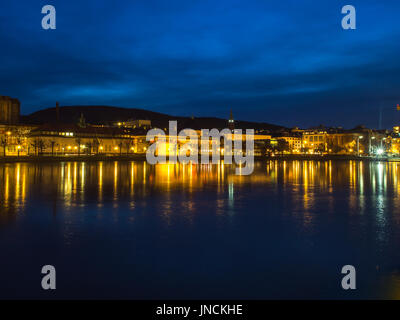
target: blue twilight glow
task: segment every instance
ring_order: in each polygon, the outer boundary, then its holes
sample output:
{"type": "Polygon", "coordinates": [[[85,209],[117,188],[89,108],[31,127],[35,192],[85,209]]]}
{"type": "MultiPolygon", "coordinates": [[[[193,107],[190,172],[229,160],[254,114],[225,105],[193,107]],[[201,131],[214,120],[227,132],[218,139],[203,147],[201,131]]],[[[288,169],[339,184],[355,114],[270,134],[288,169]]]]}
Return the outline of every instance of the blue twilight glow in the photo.
{"type": "Polygon", "coordinates": [[[377,1],[363,0],[350,1],[357,9],[357,29],[344,31],[341,27],[343,1],[323,1],[299,0],[267,1],[208,0],[196,1],[124,1],[85,0],[77,1],[51,1],[57,11],[57,30],[41,30],[41,9],[47,2],[43,1],[22,0],[0,2],[0,94],[16,97],[22,101],[22,113],[29,113],[41,108],[53,106],[57,100],[63,105],[79,104],[108,105],[143,108],[178,115],[212,116],[227,117],[231,108],[236,119],[263,121],[291,126],[296,125],[304,126],[324,124],[350,127],[361,123],[373,127],[378,127],[379,110],[382,106],[382,125],[389,128],[400,121],[400,112],[396,113],[395,105],[400,102],[400,26],[398,19],[400,12],[400,2],[396,0],[377,1]]]}

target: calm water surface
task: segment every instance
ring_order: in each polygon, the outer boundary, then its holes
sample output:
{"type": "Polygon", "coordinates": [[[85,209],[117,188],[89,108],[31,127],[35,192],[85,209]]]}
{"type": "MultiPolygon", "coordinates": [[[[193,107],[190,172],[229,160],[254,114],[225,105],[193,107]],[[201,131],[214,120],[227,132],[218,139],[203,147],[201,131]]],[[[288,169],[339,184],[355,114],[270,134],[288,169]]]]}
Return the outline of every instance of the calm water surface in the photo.
{"type": "Polygon", "coordinates": [[[235,176],[233,167],[226,165],[149,165],[143,162],[113,162],[83,163],[75,162],[36,164],[30,163],[0,164],[0,298],[132,298],[136,299],[195,298],[223,299],[310,298],[400,298],[400,163],[365,163],[353,161],[269,161],[256,163],[252,176],[235,176]],[[57,272],[57,291],[49,292],[41,289],[41,267],[46,264],[55,265],[57,272]],[[357,290],[349,292],[341,289],[341,267],[348,263],[357,268],[357,290]]]}

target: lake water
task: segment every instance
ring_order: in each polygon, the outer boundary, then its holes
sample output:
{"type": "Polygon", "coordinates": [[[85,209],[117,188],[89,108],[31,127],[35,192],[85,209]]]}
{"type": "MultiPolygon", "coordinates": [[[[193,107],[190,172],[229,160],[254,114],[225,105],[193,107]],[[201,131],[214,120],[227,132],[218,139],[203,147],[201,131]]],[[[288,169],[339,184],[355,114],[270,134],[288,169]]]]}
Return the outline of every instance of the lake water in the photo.
{"type": "Polygon", "coordinates": [[[0,298],[61,298],[194,299],[254,299],[311,298],[352,299],[359,298],[400,298],[400,163],[341,161],[273,161],[257,162],[252,176],[236,176],[231,165],[149,165],[144,162],[102,162],[28,163],[0,164],[0,298]],[[57,272],[57,288],[54,292],[41,290],[41,267],[47,264],[54,265],[57,272]],[[357,269],[357,289],[344,291],[341,287],[341,267],[349,264],[357,269]]]}

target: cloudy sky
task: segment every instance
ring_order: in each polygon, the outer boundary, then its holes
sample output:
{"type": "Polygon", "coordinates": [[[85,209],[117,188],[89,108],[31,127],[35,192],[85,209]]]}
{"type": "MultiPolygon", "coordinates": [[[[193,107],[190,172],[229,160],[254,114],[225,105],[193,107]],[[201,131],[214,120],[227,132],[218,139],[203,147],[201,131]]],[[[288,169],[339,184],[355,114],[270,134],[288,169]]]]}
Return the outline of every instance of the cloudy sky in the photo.
{"type": "Polygon", "coordinates": [[[231,107],[236,119],[262,121],[289,126],[305,127],[322,124],[349,127],[361,124],[377,128],[381,108],[383,128],[400,124],[400,112],[395,112],[395,105],[400,102],[400,0],[329,1],[291,0],[270,1],[204,0],[165,1],[145,0],[85,0],[75,1],[45,0],[0,1],[0,94],[20,98],[23,115],[42,108],[54,106],[57,100],[62,105],[107,105],[142,108],[176,115],[228,117],[231,107]],[[47,4],[53,4],[57,11],[57,30],[43,30],[41,26],[41,7],[47,4]],[[357,11],[357,30],[343,30],[341,26],[341,7],[347,4],[353,4],[357,11]]]}

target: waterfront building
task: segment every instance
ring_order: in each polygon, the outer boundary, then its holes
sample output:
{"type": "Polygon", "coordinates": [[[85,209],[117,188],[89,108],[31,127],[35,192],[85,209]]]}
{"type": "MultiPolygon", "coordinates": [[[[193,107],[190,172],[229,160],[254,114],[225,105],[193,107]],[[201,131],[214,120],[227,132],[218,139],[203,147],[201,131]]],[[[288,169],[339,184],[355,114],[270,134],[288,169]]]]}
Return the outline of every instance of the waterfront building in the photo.
{"type": "Polygon", "coordinates": [[[332,154],[364,154],[365,150],[364,141],[365,143],[364,137],[361,133],[355,132],[344,132],[340,133],[335,133],[329,134],[327,138],[327,142],[328,152],[332,154]]]}
{"type": "Polygon", "coordinates": [[[307,130],[303,131],[302,136],[302,151],[306,153],[314,154],[315,153],[325,153],[327,150],[327,136],[328,134],[326,130],[322,129],[309,129],[311,130],[307,130]]]}
{"type": "Polygon", "coordinates": [[[283,137],[278,137],[275,139],[280,140],[285,140],[288,145],[289,150],[287,150],[291,153],[300,153],[302,148],[302,138],[298,136],[281,136],[283,137]]]}
{"type": "Polygon", "coordinates": [[[400,138],[398,137],[391,137],[389,141],[390,141],[390,146],[389,151],[392,155],[399,156],[400,154],[400,138]]]}
{"type": "Polygon", "coordinates": [[[28,147],[28,137],[30,132],[37,127],[36,125],[24,124],[12,124],[10,125],[0,124],[0,142],[1,152],[0,150],[2,156],[7,155],[11,156],[16,155],[27,155],[28,147]]]}
{"type": "Polygon", "coordinates": [[[144,153],[147,148],[146,135],[144,131],[139,129],[137,130],[123,128],[94,126],[88,125],[83,126],[78,124],[46,124],[38,127],[30,132],[29,136],[28,151],[28,155],[41,155],[45,154],[58,155],[79,155],[84,154],[88,155],[97,154],[111,155],[137,153],[144,153]]]}
{"type": "MultiPolygon", "coordinates": [[[[241,140],[241,145],[242,149],[240,150],[235,149],[233,154],[238,153],[243,154],[246,150],[246,139],[250,138],[246,133],[244,129],[241,135],[230,134],[225,134],[221,135],[219,140],[217,141],[218,145],[216,147],[221,156],[225,154],[225,145],[226,141],[232,141],[232,146],[234,146],[235,141],[241,140]]],[[[177,136],[172,136],[166,135],[165,139],[166,139],[165,145],[163,144],[160,145],[158,155],[163,155],[168,156],[174,154],[174,153],[178,155],[182,147],[185,143],[189,141],[189,136],[186,141],[182,141],[178,140],[177,136]],[[175,142],[171,144],[171,138],[175,142]]],[[[204,154],[212,155],[214,139],[209,138],[208,146],[205,148],[201,145],[202,139],[202,134],[201,130],[195,130],[195,136],[190,137],[190,139],[197,139],[197,150],[191,150],[187,152],[188,156],[190,152],[194,152],[199,155],[204,154]]],[[[266,143],[267,141],[271,140],[271,135],[259,134],[255,134],[250,137],[254,140],[254,146],[253,155],[258,156],[265,155],[266,143]]],[[[152,143],[158,139],[155,139],[149,143],[152,143]]]]}
{"type": "Polygon", "coordinates": [[[328,152],[334,154],[342,154],[365,155],[374,155],[385,152],[388,148],[387,147],[386,135],[384,132],[376,131],[360,126],[350,130],[341,130],[327,135],[327,144],[328,152]]]}

